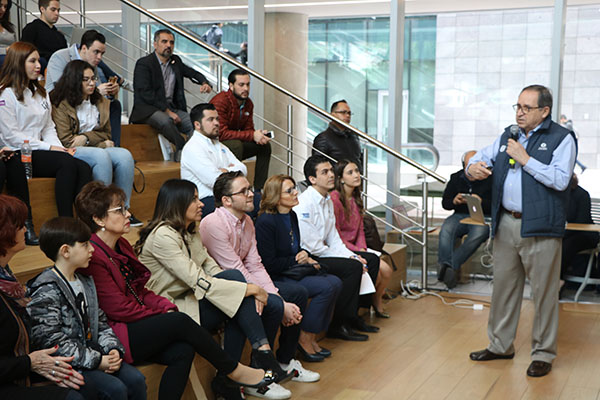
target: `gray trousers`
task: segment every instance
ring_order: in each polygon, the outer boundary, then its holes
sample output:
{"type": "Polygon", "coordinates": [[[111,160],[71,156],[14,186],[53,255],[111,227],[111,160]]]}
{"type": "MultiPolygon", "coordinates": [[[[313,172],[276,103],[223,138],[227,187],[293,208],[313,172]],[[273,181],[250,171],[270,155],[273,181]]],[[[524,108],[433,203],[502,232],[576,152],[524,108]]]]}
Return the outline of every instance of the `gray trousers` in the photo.
{"type": "Polygon", "coordinates": [[[166,112],[160,111],[154,112],[145,122],[157,130],[168,140],[175,145],[177,150],[181,150],[186,143],[186,139],[181,136],[181,132],[189,138],[193,132],[193,125],[187,112],[180,110],[171,110],[178,115],[181,120],[180,124],[176,125],[166,112]]]}
{"type": "Polygon", "coordinates": [[[558,322],[558,296],[562,242],[561,238],[547,237],[532,237],[522,238],[520,233],[521,221],[502,211],[493,245],[494,265],[493,269],[494,275],[493,292],[488,324],[488,336],[490,340],[488,350],[497,354],[511,354],[515,351],[513,346],[520,314],[525,278],[529,278],[534,304],[534,317],[532,333],[532,345],[531,360],[550,362],[556,357],[558,322]]]}

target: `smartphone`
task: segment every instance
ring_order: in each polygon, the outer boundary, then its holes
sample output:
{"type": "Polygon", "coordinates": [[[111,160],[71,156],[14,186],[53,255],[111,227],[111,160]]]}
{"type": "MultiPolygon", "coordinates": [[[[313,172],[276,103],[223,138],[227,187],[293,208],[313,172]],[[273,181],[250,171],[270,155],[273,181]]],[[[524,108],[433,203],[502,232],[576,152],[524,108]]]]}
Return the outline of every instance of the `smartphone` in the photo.
{"type": "Polygon", "coordinates": [[[266,136],[270,138],[272,138],[274,133],[274,131],[268,131],[265,133],[265,137],[266,136]]]}

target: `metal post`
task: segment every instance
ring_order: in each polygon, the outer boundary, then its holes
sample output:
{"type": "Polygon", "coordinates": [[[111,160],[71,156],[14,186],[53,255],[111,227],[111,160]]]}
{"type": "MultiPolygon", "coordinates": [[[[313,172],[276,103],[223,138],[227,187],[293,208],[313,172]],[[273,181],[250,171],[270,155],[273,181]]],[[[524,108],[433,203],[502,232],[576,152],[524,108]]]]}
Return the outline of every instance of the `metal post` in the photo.
{"type": "Polygon", "coordinates": [[[146,27],[146,53],[149,54],[152,52],[152,42],[153,44],[152,35],[151,22],[149,21],[148,20],[146,27]]]}
{"type": "Polygon", "coordinates": [[[80,0],[80,26],[81,28],[85,28],[86,26],[86,20],[85,15],[86,13],[85,0],[80,0]]]}
{"type": "Polygon", "coordinates": [[[554,3],[552,44],[551,47],[551,59],[550,82],[550,88],[553,94],[555,107],[553,107],[552,118],[555,121],[559,121],[560,117],[562,78],[564,48],[565,36],[566,14],[567,0],[555,0],[554,3]]]}
{"type": "Polygon", "coordinates": [[[292,104],[287,104],[287,134],[288,132],[287,139],[287,167],[288,175],[292,177],[293,171],[293,167],[292,169],[293,161],[293,137],[292,139],[293,131],[293,108],[292,104]]]}
{"type": "Polygon", "coordinates": [[[363,201],[364,209],[368,211],[368,203],[367,205],[368,199],[368,168],[367,168],[369,160],[368,152],[368,148],[365,144],[363,152],[363,178],[364,176],[363,185],[363,201]]]}
{"type": "Polygon", "coordinates": [[[427,250],[428,243],[427,239],[428,233],[428,184],[426,180],[426,176],[424,176],[422,184],[422,202],[423,206],[422,211],[422,223],[423,227],[422,238],[423,245],[422,250],[422,289],[427,289],[427,271],[428,267],[427,260],[427,250]]]}
{"type": "Polygon", "coordinates": [[[17,32],[17,36],[20,40],[21,33],[23,29],[26,24],[26,13],[25,6],[27,6],[22,4],[25,3],[25,0],[17,0],[17,7],[14,7],[11,11],[11,13],[16,11],[16,21],[17,29],[16,34],[17,32]]]}
{"type": "Polygon", "coordinates": [[[223,88],[222,75],[223,75],[222,71],[223,67],[222,62],[218,62],[216,66],[217,82],[217,93],[219,93],[221,92],[223,88]]]}

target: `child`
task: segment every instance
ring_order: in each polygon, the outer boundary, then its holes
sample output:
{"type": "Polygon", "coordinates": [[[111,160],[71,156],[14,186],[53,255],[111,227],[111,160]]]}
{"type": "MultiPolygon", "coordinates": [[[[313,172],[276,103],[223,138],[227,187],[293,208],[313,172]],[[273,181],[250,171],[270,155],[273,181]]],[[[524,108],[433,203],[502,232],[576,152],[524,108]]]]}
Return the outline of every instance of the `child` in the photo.
{"type": "Polygon", "coordinates": [[[74,272],[80,268],[87,268],[94,249],[89,242],[91,235],[89,228],[82,222],[73,218],[57,217],[48,221],[42,226],[40,234],[40,248],[55,264],[30,281],[28,285],[31,300],[27,306],[27,310],[32,319],[31,339],[35,348],[47,348],[58,345],[57,355],[74,357],[71,365],[84,376],[86,385],[80,389],[85,398],[95,398],[97,394],[114,400],[121,399],[146,399],[145,377],[134,367],[122,362],[124,348],[108,324],[105,314],[99,307],[93,278],[74,272]]]}

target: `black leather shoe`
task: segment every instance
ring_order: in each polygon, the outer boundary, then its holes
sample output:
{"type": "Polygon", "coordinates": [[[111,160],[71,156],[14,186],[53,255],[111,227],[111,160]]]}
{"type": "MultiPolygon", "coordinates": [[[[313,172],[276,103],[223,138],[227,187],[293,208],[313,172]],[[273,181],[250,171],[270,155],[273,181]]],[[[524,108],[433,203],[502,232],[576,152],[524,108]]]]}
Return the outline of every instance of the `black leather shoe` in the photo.
{"type": "Polygon", "coordinates": [[[341,325],[340,327],[334,328],[330,328],[327,333],[327,337],[336,338],[349,341],[367,341],[369,336],[362,334],[358,333],[354,331],[346,325],[341,325]]]}
{"type": "Polygon", "coordinates": [[[527,375],[531,377],[541,377],[546,375],[550,372],[552,368],[552,364],[547,362],[541,361],[532,361],[527,370],[527,375]]]}
{"type": "Polygon", "coordinates": [[[449,268],[448,264],[442,263],[438,265],[438,275],[437,277],[438,281],[442,282],[444,279],[445,273],[447,268],[449,268]]]}
{"type": "Polygon", "coordinates": [[[231,386],[228,381],[227,377],[218,374],[211,382],[211,387],[217,399],[232,400],[240,400],[244,399],[241,393],[240,386],[231,386]]]}
{"type": "Polygon", "coordinates": [[[275,383],[280,383],[288,380],[297,375],[297,370],[286,371],[282,368],[271,350],[261,350],[253,349],[251,353],[251,366],[255,368],[261,368],[265,370],[271,370],[275,378],[275,383]]]}
{"type": "Polygon", "coordinates": [[[299,343],[298,345],[298,350],[302,357],[304,361],[311,362],[321,362],[326,358],[322,355],[318,353],[308,353],[299,343]]]}
{"type": "Polygon", "coordinates": [[[367,324],[364,320],[358,317],[355,317],[351,322],[351,324],[352,328],[356,330],[361,332],[374,333],[378,332],[380,328],[372,325],[367,324]]]}
{"type": "Polygon", "coordinates": [[[321,350],[316,354],[319,354],[325,358],[330,357],[332,353],[331,351],[325,348],[321,347],[321,350]]]}
{"type": "Polygon", "coordinates": [[[470,359],[476,361],[487,361],[499,359],[512,359],[514,356],[514,352],[513,354],[503,355],[497,354],[492,352],[487,349],[470,353],[470,359]]]}
{"type": "Polygon", "coordinates": [[[26,245],[34,246],[38,246],[39,244],[39,239],[36,234],[34,228],[32,220],[29,219],[25,221],[26,232],[25,233],[25,239],[26,245]]]}
{"type": "Polygon", "coordinates": [[[446,285],[448,289],[452,289],[456,287],[457,283],[457,273],[454,269],[449,267],[450,268],[446,268],[444,275],[443,280],[446,285]]]}

